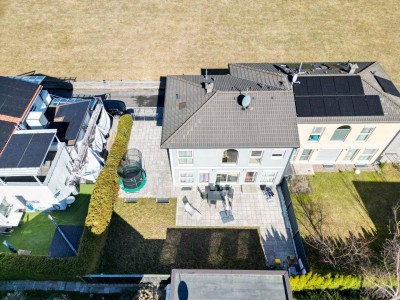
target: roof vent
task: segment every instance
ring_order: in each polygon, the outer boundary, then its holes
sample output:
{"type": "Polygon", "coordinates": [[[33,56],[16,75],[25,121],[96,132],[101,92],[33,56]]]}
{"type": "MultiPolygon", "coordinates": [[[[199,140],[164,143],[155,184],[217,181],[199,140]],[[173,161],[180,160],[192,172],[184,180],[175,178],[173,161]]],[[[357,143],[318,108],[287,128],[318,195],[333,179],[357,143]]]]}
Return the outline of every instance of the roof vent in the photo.
{"type": "Polygon", "coordinates": [[[359,67],[357,64],[348,63],[348,73],[350,74],[354,74],[355,72],[359,67]]]}
{"type": "Polygon", "coordinates": [[[207,94],[212,92],[214,86],[214,82],[213,80],[210,82],[205,82],[205,86],[206,92],[207,94]]]}

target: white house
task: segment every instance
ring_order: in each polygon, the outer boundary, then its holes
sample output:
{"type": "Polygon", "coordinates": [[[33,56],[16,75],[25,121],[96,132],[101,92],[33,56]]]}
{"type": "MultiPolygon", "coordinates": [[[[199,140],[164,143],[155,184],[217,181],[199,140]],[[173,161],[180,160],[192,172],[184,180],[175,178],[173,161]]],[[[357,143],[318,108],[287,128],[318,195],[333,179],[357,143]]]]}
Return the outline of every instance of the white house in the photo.
{"type": "Polygon", "coordinates": [[[275,185],[280,183],[294,149],[299,146],[293,93],[284,89],[288,86],[287,80],[281,76],[270,75],[263,84],[227,74],[225,75],[199,76],[167,76],[161,147],[168,149],[171,171],[174,185],[181,186],[204,185],[211,183],[252,185],[257,184],[275,185]]]}
{"type": "Polygon", "coordinates": [[[54,209],[58,210],[67,208],[67,196],[77,193],[77,185],[82,177],[94,181],[101,168],[102,159],[99,157],[110,125],[109,119],[105,114],[101,101],[94,99],[73,98],[69,99],[59,98],[53,99],[40,85],[42,78],[14,78],[0,77],[0,226],[12,227],[17,226],[24,212],[54,209]]]}

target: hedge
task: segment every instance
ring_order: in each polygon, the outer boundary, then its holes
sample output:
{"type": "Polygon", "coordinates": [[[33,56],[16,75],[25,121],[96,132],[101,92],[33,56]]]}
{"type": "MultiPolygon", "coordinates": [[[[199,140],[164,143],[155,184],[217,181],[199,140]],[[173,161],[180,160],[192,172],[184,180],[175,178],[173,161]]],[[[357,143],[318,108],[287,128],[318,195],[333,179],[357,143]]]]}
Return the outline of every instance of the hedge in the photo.
{"type": "Polygon", "coordinates": [[[116,174],[117,167],[127,147],[132,126],[132,120],[130,115],[124,115],[119,122],[117,136],[108,156],[106,164],[102,170],[96,182],[90,202],[87,216],[85,222],[85,226],[78,252],[78,256],[66,258],[52,258],[44,256],[21,256],[9,253],[0,253],[0,280],[15,280],[19,279],[42,280],[77,280],[77,276],[95,272],[98,266],[103,249],[107,238],[108,228],[112,214],[114,201],[118,196],[118,182],[116,174]]]}
{"type": "Polygon", "coordinates": [[[290,279],[290,284],[293,291],[318,290],[359,290],[362,286],[362,277],[350,275],[342,275],[338,274],[332,275],[331,274],[323,275],[318,274],[310,272],[309,274],[292,277],[290,279]]]}

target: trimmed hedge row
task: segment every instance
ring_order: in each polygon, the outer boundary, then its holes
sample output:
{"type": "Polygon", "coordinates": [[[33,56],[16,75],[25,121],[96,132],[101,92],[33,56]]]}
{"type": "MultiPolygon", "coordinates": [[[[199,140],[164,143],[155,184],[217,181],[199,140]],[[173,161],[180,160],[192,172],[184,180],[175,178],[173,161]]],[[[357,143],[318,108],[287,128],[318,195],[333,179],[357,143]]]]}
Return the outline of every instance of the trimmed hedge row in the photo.
{"type": "Polygon", "coordinates": [[[362,288],[362,277],[350,275],[341,275],[337,274],[333,275],[329,274],[325,275],[322,275],[310,272],[309,274],[292,277],[290,279],[290,284],[293,292],[299,291],[312,290],[358,290],[362,288]]]}
{"type": "Polygon", "coordinates": [[[118,197],[119,186],[116,171],[122,157],[126,151],[130,136],[132,125],[132,119],[130,115],[125,115],[120,118],[118,129],[118,133],[107,159],[106,163],[96,182],[91,199],[91,203],[86,220],[86,225],[93,234],[101,234],[108,228],[112,215],[114,202],[118,197]]]}
{"type": "Polygon", "coordinates": [[[85,227],[78,252],[78,256],[66,258],[52,258],[44,256],[23,256],[7,253],[0,253],[0,280],[20,280],[24,279],[37,280],[77,280],[77,276],[95,272],[98,266],[100,259],[106,240],[108,231],[107,229],[111,219],[114,201],[118,196],[118,182],[116,174],[117,167],[127,147],[132,126],[132,120],[130,115],[121,117],[116,138],[110,152],[105,166],[101,172],[96,182],[89,206],[88,214],[85,223],[85,227]]]}

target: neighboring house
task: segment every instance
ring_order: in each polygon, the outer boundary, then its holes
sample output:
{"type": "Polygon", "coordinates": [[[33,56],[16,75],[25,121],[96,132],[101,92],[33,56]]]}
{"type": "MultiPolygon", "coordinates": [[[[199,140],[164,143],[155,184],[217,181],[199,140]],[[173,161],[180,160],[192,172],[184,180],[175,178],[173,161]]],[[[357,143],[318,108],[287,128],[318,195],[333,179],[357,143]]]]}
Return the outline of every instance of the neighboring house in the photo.
{"type": "Polygon", "coordinates": [[[191,269],[173,269],[171,275],[171,284],[167,286],[167,291],[166,300],[192,299],[194,300],[213,299],[217,300],[224,299],[230,299],[234,300],[249,299],[292,300],[293,298],[287,271],[238,270],[213,270],[191,269]]]}
{"type": "Polygon", "coordinates": [[[261,82],[227,74],[208,76],[168,76],[166,86],[161,148],[168,149],[171,170],[174,186],[205,185],[209,183],[228,184],[258,184],[275,185],[280,183],[286,167],[295,148],[299,147],[294,98],[292,92],[288,90],[289,84],[285,76],[278,74],[264,74],[261,82]],[[251,102],[245,110],[246,102],[251,102]]]}
{"type": "Polygon", "coordinates": [[[53,99],[40,84],[44,77],[24,78],[14,78],[0,77],[0,226],[17,226],[24,211],[40,211],[50,209],[65,209],[67,205],[66,198],[72,193],[77,194],[77,183],[89,173],[89,179],[95,180],[93,169],[98,172],[101,167],[100,159],[96,160],[97,166],[93,161],[92,156],[98,157],[102,150],[107,128],[104,124],[95,124],[103,110],[101,102],[91,105],[94,99],[65,99],[61,98],[53,99]],[[100,138],[98,130],[104,130],[100,138]]]}
{"type": "Polygon", "coordinates": [[[255,63],[231,64],[224,75],[186,76],[167,76],[163,129],[161,147],[168,149],[174,185],[206,184],[212,182],[247,184],[256,183],[279,184],[287,161],[287,154],[292,154],[291,161],[297,174],[312,173],[313,166],[330,167],[358,167],[369,166],[379,160],[384,153],[399,151],[396,146],[399,142],[400,118],[400,94],[378,62],[331,63],[303,63],[300,71],[300,63],[255,63]],[[246,95],[252,99],[247,110],[243,110],[238,103],[246,95]]]}

